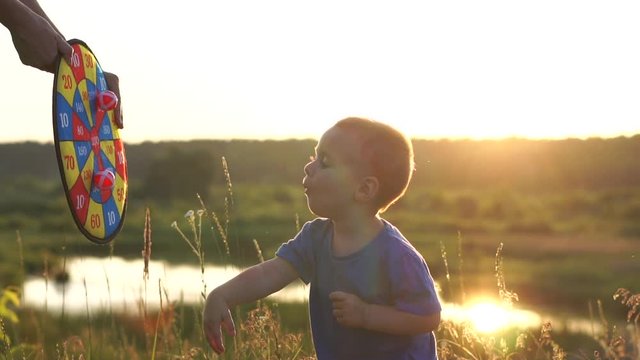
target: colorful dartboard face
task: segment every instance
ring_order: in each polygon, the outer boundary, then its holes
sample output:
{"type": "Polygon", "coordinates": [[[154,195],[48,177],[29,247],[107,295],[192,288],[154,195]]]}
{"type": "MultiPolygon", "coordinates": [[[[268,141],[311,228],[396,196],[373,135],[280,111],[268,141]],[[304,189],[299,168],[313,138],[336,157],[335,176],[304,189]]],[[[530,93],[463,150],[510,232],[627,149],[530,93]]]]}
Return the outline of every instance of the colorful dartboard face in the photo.
{"type": "Polygon", "coordinates": [[[60,60],[54,79],[53,104],[53,121],[55,144],[59,167],[70,210],[79,229],[91,241],[102,244],[111,241],[121,229],[125,216],[128,188],[127,165],[123,143],[114,120],[114,110],[106,110],[98,102],[99,95],[108,91],[106,80],[102,70],[95,56],[84,42],[77,40],[70,40],[74,51],[70,63],[65,60],[60,60]]]}

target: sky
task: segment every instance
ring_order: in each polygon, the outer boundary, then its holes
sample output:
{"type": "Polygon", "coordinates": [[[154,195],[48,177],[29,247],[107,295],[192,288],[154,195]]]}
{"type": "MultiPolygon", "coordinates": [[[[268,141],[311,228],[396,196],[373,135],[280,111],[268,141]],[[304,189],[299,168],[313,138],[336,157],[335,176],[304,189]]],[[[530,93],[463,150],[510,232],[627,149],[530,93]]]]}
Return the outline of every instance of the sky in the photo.
{"type": "MultiPolygon", "coordinates": [[[[577,138],[631,136],[640,133],[640,1],[545,0],[421,1],[276,0],[256,1],[43,0],[39,3],[66,37],[84,40],[93,51],[104,70],[119,75],[125,126],[120,133],[125,142],[204,139],[268,139],[317,138],[336,121],[347,116],[361,116],[389,123],[414,138],[577,138]]],[[[2,122],[0,142],[53,141],[51,106],[53,75],[20,64],[8,31],[0,27],[0,118],[2,122]]]]}

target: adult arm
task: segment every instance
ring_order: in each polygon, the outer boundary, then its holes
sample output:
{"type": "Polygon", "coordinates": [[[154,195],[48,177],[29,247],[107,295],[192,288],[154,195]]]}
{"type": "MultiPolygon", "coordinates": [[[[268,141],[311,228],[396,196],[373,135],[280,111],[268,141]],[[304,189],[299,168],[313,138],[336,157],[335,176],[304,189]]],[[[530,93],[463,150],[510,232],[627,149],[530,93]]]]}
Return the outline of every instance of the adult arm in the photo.
{"type": "Polygon", "coordinates": [[[47,72],[53,72],[57,58],[59,54],[70,60],[72,48],[41,8],[36,0],[0,0],[0,22],[9,29],[14,45],[23,64],[31,66],[47,72]]]}
{"type": "Polygon", "coordinates": [[[222,338],[221,327],[231,336],[235,336],[235,326],[229,310],[237,305],[252,302],[265,297],[279,290],[299,277],[297,271],[286,260],[276,257],[247,269],[232,279],[210,292],[206,300],[203,315],[203,328],[207,341],[215,352],[219,354],[225,350],[222,338]]]}
{"type": "MultiPolygon", "coordinates": [[[[14,45],[23,64],[48,72],[54,73],[58,55],[62,56],[70,62],[73,50],[64,37],[36,0],[0,0],[0,22],[10,31],[14,45]]],[[[108,88],[115,93],[119,100],[114,113],[114,119],[118,128],[123,128],[122,102],[119,85],[119,79],[114,73],[104,72],[108,88]]]]}

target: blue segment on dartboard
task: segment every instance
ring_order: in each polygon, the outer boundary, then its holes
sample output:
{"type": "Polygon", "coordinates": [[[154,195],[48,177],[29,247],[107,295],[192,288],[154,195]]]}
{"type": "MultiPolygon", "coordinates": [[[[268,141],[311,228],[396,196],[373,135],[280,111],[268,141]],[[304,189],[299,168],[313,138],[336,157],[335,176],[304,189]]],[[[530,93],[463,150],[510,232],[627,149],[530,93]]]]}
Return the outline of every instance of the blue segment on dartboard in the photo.
{"type": "Polygon", "coordinates": [[[94,186],[91,187],[90,195],[91,199],[97,203],[100,204],[103,202],[101,194],[101,190],[94,186]]]}
{"type": "MultiPolygon", "coordinates": [[[[95,114],[97,109],[96,110],[97,96],[97,90],[95,84],[94,84],[88,79],[86,79],[87,92],[88,92],[89,99],[89,103],[91,114],[95,114]]],[[[93,121],[96,121],[95,117],[93,121]]]]}
{"type": "Polygon", "coordinates": [[[113,196],[111,196],[103,205],[103,210],[105,229],[105,237],[112,235],[117,228],[120,223],[121,219],[113,196]]]}
{"type": "Polygon", "coordinates": [[[105,112],[103,120],[101,126],[99,130],[99,135],[98,135],[101,140],[113,140],[113,131],[110,118],[109,117],[109,113],[105,112]]]}
{"type": "Polygon", "coordinates": [[[79,169],[83,169],[92,151],[92,149],[90,141],[75,141],[74,143],[75,151],[79,169]]]}
{"type": "Polygon", "coordinates": [[[102,160],[102,164],[105,170],[106,169],[110,169],[115,173],[116,173],[115,169],[116,169],[115,165],[110,162],[109,158],[105,155],[103,151],[100,151],[100,156],[102,160]]]}
{"type": "Polygon", "coordinates": [[[58,91],[57,96],[57,104],[56,108],[58,112],[56,120],[56,124],[58,133],[58,139],[61,141],[69,140],[73,140],[73,111],[71,107],[66,100],[58,91]]]}
{"type": "Polygon", "coordinates": [[[103,92],[107,90],[109,90],[108,89],[105,77],[100,65],[98,64],[96,68],[96,79],[97,83],[96,86],[99,92],[103,92]]]}
{"type": "Polygon", "coordinates": [[[75,113],[76,113],[83,123],[85,125],[86,129],[92,129],[92,125],[89,122],[88,115],[83,103],[81,95],[79,90],[77,88],[74,95],[74,100],[73,109],[75,113]]]}

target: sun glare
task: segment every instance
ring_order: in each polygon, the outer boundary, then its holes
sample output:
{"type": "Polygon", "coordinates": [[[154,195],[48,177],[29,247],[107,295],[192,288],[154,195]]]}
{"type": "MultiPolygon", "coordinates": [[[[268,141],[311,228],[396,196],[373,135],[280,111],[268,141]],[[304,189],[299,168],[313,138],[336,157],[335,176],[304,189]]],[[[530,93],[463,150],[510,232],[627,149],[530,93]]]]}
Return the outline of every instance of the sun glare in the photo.
{"type": "Polygon", "coordinates": [[[463,306],[455,304],[445,304],[443,311],[443,318],[451,320],[455,322],[462,322],[467,323],[474,328],[478,332],[487,334],[494,333],[510,328],[526,328],[538,326],[541,322],[540,316],[534,312],[525,310],[517,309],[512,306],[508,306],[495,299],[487,298],[478,298],[463,306]]]}
{"type": "Polygon", "coordinates": [[[483,333],[493,333],[509,325],[509,318],[508,309],[496,303],[486,302],[481,302],[472,305],[467,309],[469,320],[476,330],[483,333]]]}

